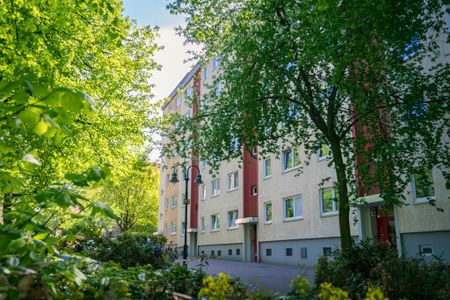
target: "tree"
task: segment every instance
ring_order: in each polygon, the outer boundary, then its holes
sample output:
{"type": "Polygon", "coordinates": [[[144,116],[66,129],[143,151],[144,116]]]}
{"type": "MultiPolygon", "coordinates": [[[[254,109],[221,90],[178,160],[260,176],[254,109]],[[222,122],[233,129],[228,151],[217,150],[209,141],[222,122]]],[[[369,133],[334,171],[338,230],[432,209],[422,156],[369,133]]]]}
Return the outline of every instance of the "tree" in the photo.
{"type": "Polygon", "coordinates": [[[2,130],[0,144],[8,149],[8,156],[2,156],[3,162],[0,179],[0,185],[6,206],[22,201],[21,197],[30,197],[43,188],[63,181],[66,173],[78,173],[97,165],[112,165],[116,168],[123,168],[126,157],[141,150],[147,137],[145,131],[152,127],[152,114],[156,108],[151,102],[151,86],[148,82],[152,71],[159,67],[151,57],[158,48],[154,41],[157,34],[156,29],[149,27],[138,28],[127,18],[123,17],[121,1],[72,1],[68,4],[57,1],[0,1],[0,10],[3,17],[0,21],[1,34],[0,81],[2,92],[0,110],[2,130]],[[21,159],[26,154],[32,154],[41,167],[23,171],[21,159]],[[78,91],[84,91],[89,104],[85,104],[76,97],[78,91]],[[38,98],[51,105],[49,110],[39,108],[38,98]],[[28,83],[33,90],[15,84],[22,80],[28,83]],[[95,107],[91,114],[86,114],[86,108],[95,107]],[[64,125],[58,130],[59,121],[64,125]],[[45,100],[46,95],[53,95],[45,100]]]}
{"type": "Polygon", "coordinates": [[[99,196],[101,200],[110,205],[116,213],[118,217],[115,221],[121,232],[125,232],[131,229],[137,225],[148,225],[156,229],[158,219],[159,175],[158,167],[141,159],[132,163],[132,169],[116,177],[114,181],[105,186],[99,196]]]}
{"type": "Polygon", "coordinates": [[[87,277],[74,265],[66,270],[58,269],[54,244],[60,239],[53,234],[65,221],[99,213],[112,218],[117,218],[107,205],[87,198],[80,193],[111,174],[111,169],[120,170],[127,158],[143,149],[146,128],[152,124],[151,115],[154,106],[150,104],[151,86],[147,83],[152,71],[158,67],[151,56],[158,48],[155,43],[156,30],[150,27],[138,28],[127,18],[122,16],[122,2],[118,0],[55,1],[21,0],[0,1],[0,162],[0,197],[3,207],[0,211],[0,276],[6,284],[2,289],[0,297],[13,298],[25,297],[35,279],[46,278],[35,285],[39,298],[59,295],[61,291],[55,285],[56,279],[79,285],[87,277]]]}
{"type": "Polygon", "coordinates": [[[180,151],[183,145],[190,145],[199,151],[200,157],[209,158],[213,165],[217,165],[221,159],[242,158],[241,151],[230,146],[237,141],[246,151],[258,145],[262,155],[278,152],[279,143],[297,143],[303,145],[308,158],[322,145],[329,145],[332,155],[331,164],[336,169],[341,243],[344,250],[351,246],[350,223],[350,208],[358,203],[372,187],[377,186],[386,206],[403,205],[402,194],[411,174],[425,171],[434,166],[439,167],[448,178],[449,145],[443,141],[449,130],[449,64],[445,54],[448,35],[445,31],[442,1],[397,1],[253,0],[242,1],[230,0],[217,1],[177,0],[167,6],[174,13],[187,14],[187,24],[181,31],[189,42],[203,45],[198,57],[202,63],[220,54],[221,69],[204,101],[193,100],[193,104],[202,106],[200,112],[193,118],[178,117],[178,126],[170,132],[180,151]],[[217,85],[222,85],[221,93],[216,93],[217,85]]]}

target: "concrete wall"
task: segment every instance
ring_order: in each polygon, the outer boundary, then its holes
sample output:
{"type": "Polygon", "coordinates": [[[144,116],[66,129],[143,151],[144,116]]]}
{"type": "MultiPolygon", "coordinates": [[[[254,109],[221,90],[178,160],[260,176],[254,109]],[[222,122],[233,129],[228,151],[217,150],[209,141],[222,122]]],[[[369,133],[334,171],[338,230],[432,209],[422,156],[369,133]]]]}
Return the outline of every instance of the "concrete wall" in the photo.
{"type": "Polygon", "coordinates": [[[240,243],[235,243],[233,244],[229,244],[207,245],[202,245],[198,246],[198,255],[204,254],[209,257],[212,256],[214,250],[214,256],[218,259],[228,260],[241,261],[243,254],[243,245],[240,243]],[[229,254],[231,250],[231,255],[229,254]]]}
{"type": "MultiPolygon", "coordinates": [[[[301,168],[286,172],[282,170],[282,161],[274,155],[270,156],[272,168],[272,176],[265,179],[263,174],[264,170],[263,159],[259,163],[259,209],[258,240],[263,241],[297,239],[308,239],[334,237],[339,236],[339,226],[337,214],[325,216],[321,216],[320,201],[320,184],[324,178],[331,178],[321,187],[332,187],[336,180],[335,170],[327,166],[329,160],[318,160],[314,154],[309,161],[309,165],[306,165],[306,156],[302,151],[301,158],[301,168]],[[288,221],[284,220],[283,209],[283,198],[291,196],[298,195],[302,195],[303,217],[294,221],[288,221]],[[264,203],[268,201],[272,201],[273,219],[271,224],[264,224],[264,203]]],[[[351,222],[351,231],[352,235],[357,235],[357,226],[351,222]]],[[[280,146],[280,156],[283,148],[280,146]]]]}
{"type": "MultiPolygon", "coordinates": [[[[420,255],[419,251],[421,245],[432,246],[432,254],[442,258],[448,262],[450,262],[450,231],[438,231],[436,232],[427,232],[409,233],[405,233],[401,234],[402,242],[403,255],[408,256],[415,256],[420,255]]],[[[432,257],[426,257],[427,260],[432,257]]]]}
{"type": "Polygon", "coordinates": [[[292,264],[307,265],[311,266],[316,264],[319,257],[324,255],[324,248],[331,248],[332,251],[336,249],[340,246],[340,240],[337,236],[333,238],[314,239],[294,240],[268,241],[259,243],[260,253],[260,261],[264,263],[292,264]],[[301,248],[306,248],[306,257],[301,257],[301,248]],[[287,256],[286,249],[291,247],[292,251],[292,256],[287,256]],[[271,249],[271,256],[268,256],[267,249],[271,249]]]}

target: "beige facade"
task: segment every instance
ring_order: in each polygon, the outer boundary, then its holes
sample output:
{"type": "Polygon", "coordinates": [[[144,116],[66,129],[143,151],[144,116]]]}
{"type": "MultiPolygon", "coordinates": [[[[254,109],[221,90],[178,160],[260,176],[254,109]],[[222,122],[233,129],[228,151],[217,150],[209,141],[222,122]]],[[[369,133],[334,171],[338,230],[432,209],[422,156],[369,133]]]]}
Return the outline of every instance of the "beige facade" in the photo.
{"type": "MultiPolygon", "coordinates": [[[[257,172],[257,181],[254,192],[257,200],[257,217],[244,218],[246,192],[244,186],[245,173],[236,160],[223,162],[215,173],[199,159],[199,166],[204,184],[199,186],[197,206],[190,205],[189,210],[196,209],[198,227],[188,226],[189,255],[202,254],[220,256],[224,259],[233,259],[279,263],[314,265],[320,255],[330,255],[331,251],[340,246],[339,233],[338,208],[333,188],[337,178],[334,169],[328,166],[329,158],[313,154],[306,164],[306,156],[302,149],[285,145],[280,147],[278,154],[265,157],[258,157],[257,172]]],[[[391,211],[382,211],[382,201],[377,194],[365,197],[366,203],[351,210],[351,233],[355,240],[373,239],[383,241],[398,249],[399,253],[411,256],[419,254],[427,256],[438,255],[450,262],[450,191],[446,188],[443,174],[437,168],[431,171],[432,186],[417,187],[413,179],[405,192],[407,205],[395,208],[391,211]],[[424,190],[430,193],[424,197],[419,197],[424,190]],[[435,206],[430,205],[430,200],[435,201],[435,206]]],[[[184,209],[181,198],[184,192],[184,185],[181,168],[177,167],[179,183],[175,184],[168,183],[174,167],[181,161],[175,157],[171,159],[163,158],[161,166],[161,186],[159,232],[167,236],[169,241],[181,247],[184,237],[181,231],[181,225],[184,220],[184,209]],[[176,222],[176,232],[172,234],[170,225],[176,222]],[[176,207],[172,208],[172,196],[177,198],[176,207]]],[[[180,83],[171,95],[169,102],[164,105],[163,114],[175,111],[182,114],[192,113],[192,109],[185,102],[184,93],[199,80],[199,96],[206,95],[221,62],[216,59],[203,66],[196,66],[180,83]]],[[[440,62],[448,62],[449,44],[443,39],[440,43],[444,50],[440,62]]],[[[163,144],[171,142],[163,138],[163,144]]]]}

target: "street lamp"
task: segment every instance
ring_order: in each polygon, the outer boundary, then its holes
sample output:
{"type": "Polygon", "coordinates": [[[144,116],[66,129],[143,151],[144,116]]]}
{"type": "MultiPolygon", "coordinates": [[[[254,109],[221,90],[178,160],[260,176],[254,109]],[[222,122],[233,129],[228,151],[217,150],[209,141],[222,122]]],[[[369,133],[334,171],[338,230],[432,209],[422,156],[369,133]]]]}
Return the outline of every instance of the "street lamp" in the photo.
{"type": "MultiPolygon", "coordinates": [[[[182,167],[185,183],[185,198],[184,198],[183,202],[185,206],[184,238],[183,255],[184,264],[186,264],[187,256],[187,238],[188,218],[187,220],[188,214],[188,203],[189,205],[188,192],[189,172],[192,167],[197,169],[198,173],[194,182],[198,185],[204,184],[201,177],[200,170],[197,165],[191,165],[193,166],[182,167]]],[[[174,168],[171,178],[169,182],[173,183],[177,183],[179,182],[176,170],[174,168]]]]}

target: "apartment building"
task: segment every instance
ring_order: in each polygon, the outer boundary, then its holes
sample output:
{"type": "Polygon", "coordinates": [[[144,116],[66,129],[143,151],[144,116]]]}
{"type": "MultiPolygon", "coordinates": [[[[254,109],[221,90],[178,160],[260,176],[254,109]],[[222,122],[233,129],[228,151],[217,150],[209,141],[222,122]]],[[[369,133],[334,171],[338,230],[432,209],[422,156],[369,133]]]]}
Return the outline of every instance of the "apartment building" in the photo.
{"type": "MultiPolygon", "coordinates": [[[[189,256],[203,254],[223,259],[273,263],[314,265],[320,256],[331,256],[332,251],[340,246],[339,223],[338,219],[339,207],[333,186],[336,181],[335,171],[327,165],[330,157],[328,148],[322,146],[306,165],[303,149],[295,145],[280,145],[278,156],[259,157],[258,149],[243,153],[243,161],[240,165],[237,160],[224,161],[216,173],[210,173],[208,162],[194,156],[186,163],[198,165],[204,183],[198,187],[193,180],[198,172],[196,168],[190,168],[188,228],[189,256]]],[[[431,185],[425,185],[412,173],[410,186],[404,191],[408,206],[396,207],[391,211],[381,210],[382,201],[376,188],[364,196],[366,204],[353,208],[351,216],[351,233],[355,240],[373,239],[386,243],[397,249],[400,254],[408,256],[422,255],[426,257],[439,256],[450,262],[450,190],[446,188],[444,175],[437,169],[431,169],[427,175],[431,185]],[[429,204],[430,199],[434,200],[437,207],[443,208],[443,213],[429,204]]],[[[161,165],[161,184],[159,232],[167,236],[168,241],[181,248],[183,244],[184,208],[182,201],[184,190],[181,167],[175,167],[181,160],[176,157],[169,159],[163,158],[161,165]],[[179,183],[171,184],[169,180],[174,168],[178,173],[179,183]]],[[[195,109],[186,104],[185,98],[193,93],[200,97],[207,92],[215,73],[220,68],[220,59],[215,59],[203,66],[196,65],[183,79],[170,95],[169,100],[163,107],[163,114],[173,112],[195,114],[195,109]]],[[[446,54],[450,53],[449,45],[444,38],[441,42],[444,50],[440,62],[450,63],[446,54]]],[[[163,143],[171,142],[163,138],[163,143]]]]}

